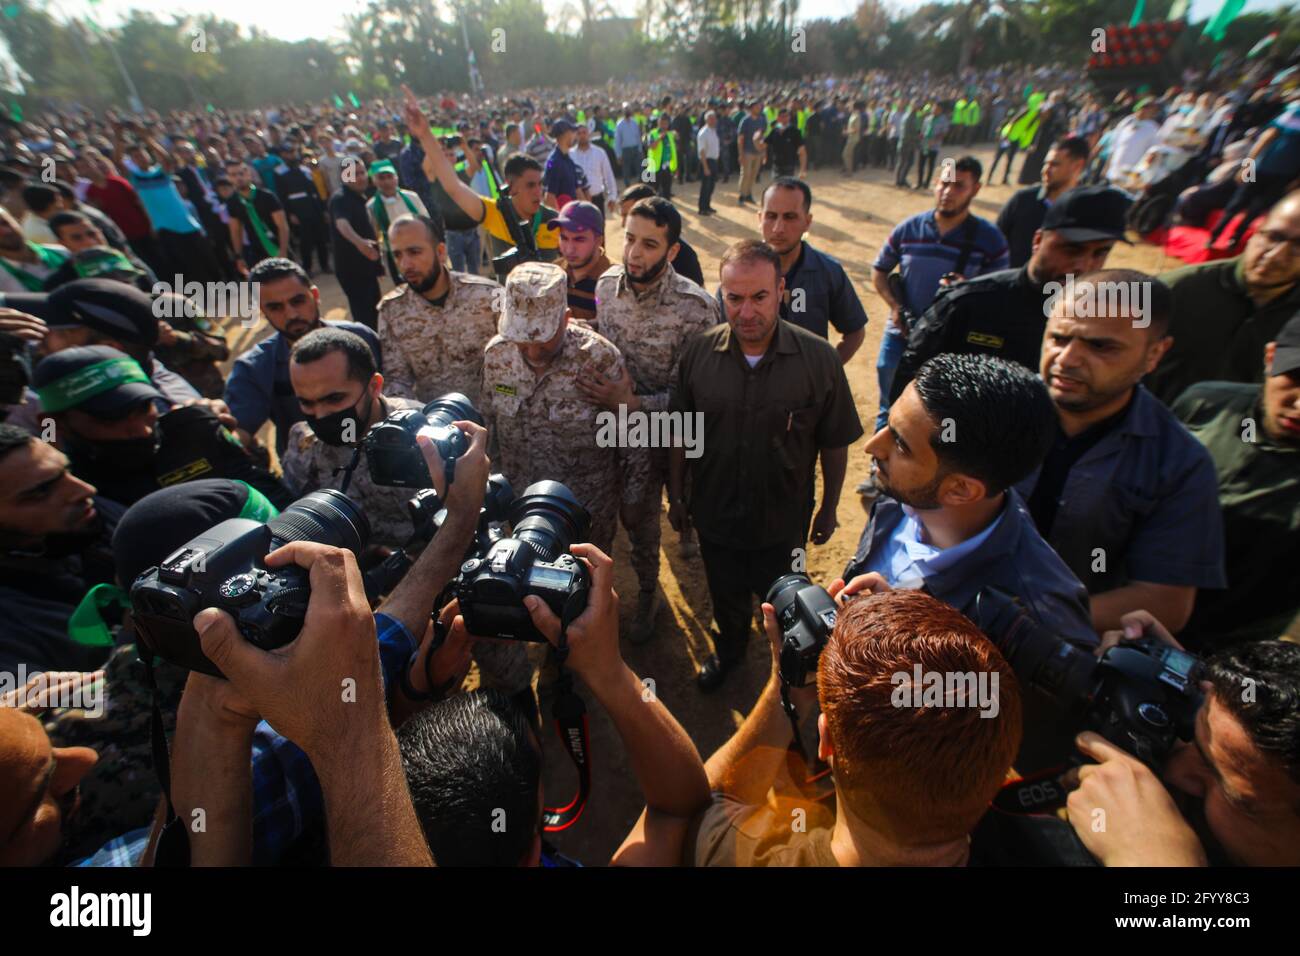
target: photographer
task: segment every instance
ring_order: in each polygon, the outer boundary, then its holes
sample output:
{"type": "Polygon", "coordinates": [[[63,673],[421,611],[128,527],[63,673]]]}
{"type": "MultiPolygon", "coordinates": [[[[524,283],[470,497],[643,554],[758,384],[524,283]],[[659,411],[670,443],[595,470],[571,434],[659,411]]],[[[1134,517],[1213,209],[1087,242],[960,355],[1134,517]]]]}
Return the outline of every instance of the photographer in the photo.
{"type": "MultiPolygon", "coordinates": [[[[437,704],[409,720],[398,733],[407,783],[434,859],[442,866],[498,865],[509,866],[558,865],[554,854],[543,843],[540,812],[542,804],[540,728],[511,700],[498,692],[481,690],[437,704]],[[493,826],[504,812],[504,828],[493,826]]],[[[566,628],[567,663],[610,715],[647,808],[611,861],[614,865],[676,865],[678,838],[692,816],[708,803],[708,786],[699,754],[687,733],[658,698],[646,696],[642,682],[623,660],[619,647],[619,601],[613,589],[613,560],[590,544],[577,544],[571,549],[591,571],[591,591],[586,610],[566,628]]],[[[559,642],[560,622],[540,598],[525,598],[533,623],[553,645],[559,642]]]]}
{"type": "Polygon", "coordinates": [[[888,423],[865,444],[881,491],[844,578],[877,571],[894,588],[921,588],[956,608],[965,610],[984,586],[993,585],[1019,598],[1034,618],[1070,642],[1087,646],[1097,643],[1088,609],[1088,596],[1081,583],[1041,537],[1014,486],[1040,464],[1050,442],[1057,414],[1042,380],[1022,366],[987,356],[944,354],[927,361],[889,410],[888,423]]]}
{"type": "Polygon", "coordinates": [[[1007,774],[1022,738],[1020,690],[1012,671],[997,649],[962,615],[926,594],[894,592],[859,597],[842,609],[819,658],[816,688],[789,688],[792,703],[804,715],[819,701],[817,755],[830,766],[835,798],[833,809],[808,795],[779,786],[793,732],[781,703],[780,648],[783,637],[772,604],[763,603],[764,624],[772,649],[772,670],[766,686],[739,731],[706,762],[713,804],[677,835],[685,859],[699,866],[959,866],[973,863],[969,836],[1007,774]],[[947,694],[940,705],[916,706],[920,688],[910,682],[916,673],[986,675],[994,696],[977,701],[958,692],[947,694]]]}
{"type": "MultiPolygon", "coordinates": [[[[1088,850],[1105,866],[1202,866],[1207,864],[1245,866],[1300,866],[1300,645],[1270,640],[1229,648],[1206,661],[1209,679],[1201,684],[1206,697],[1197,715],[1194,741],[1179,744],[1164,767],[1163,782],[1146,765],[1089,731],[1078,736],[1078,748],[1095,762],[1080,767],[1067,805],[1071,825],[1088,850]],[[1100,812],[1107,826],[1094,826],[1100,812]]],[[[1122,630],[1106,632],[1099,652],[1121,641],[1151,634],[1172,646],[1179,646],[1151,614],[1138,610],[1123,617],[1122,630]]]]}

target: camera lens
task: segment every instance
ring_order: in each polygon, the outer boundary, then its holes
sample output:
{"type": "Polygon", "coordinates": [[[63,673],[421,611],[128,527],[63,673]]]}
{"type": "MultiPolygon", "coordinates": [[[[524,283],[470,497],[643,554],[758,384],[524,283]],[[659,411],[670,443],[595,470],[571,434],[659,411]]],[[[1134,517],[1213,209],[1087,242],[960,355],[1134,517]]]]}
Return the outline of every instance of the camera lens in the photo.
{"type": "Polygon", "coordinates": [[[542,481],[529,486],[521,497],[516,500],[511,510],[513,537],[526,542],[542,561],[551,562],[560,554],[567,552],[572,543],[584,541],[588,535],[590,526],[590,515],[564,484],[553,481],[542,481]]]}
{"type": "Polygon", "coordinates": [[[454,421],[461,420],[470,421],[481,426],[485,422],[466,395],[459,393],[448,393],[427,404],[423,409],[423,414],[430,425],[435,427],[442,426],[449,427],[454,421]]]}
{"type": "Polygon", "coordinates": [[[370,527],[367,519],[354,502],[341,492],[333,489],[324,489],[312,493],[293,503],[267,525],[273,540],[273,548],[292,541],[310,541],[346,549],[358,555],[366,545],[370,534],[370,527]]]}
{"type": "Polygon", "coordinates": [[[809,577],[801,573],[791,573],[780,577],[770,586],[765,601],[773,606],[777,620],[784,632],[794,623],[792,618],[798,593],[804,588],[813,586],[809,577]]]}

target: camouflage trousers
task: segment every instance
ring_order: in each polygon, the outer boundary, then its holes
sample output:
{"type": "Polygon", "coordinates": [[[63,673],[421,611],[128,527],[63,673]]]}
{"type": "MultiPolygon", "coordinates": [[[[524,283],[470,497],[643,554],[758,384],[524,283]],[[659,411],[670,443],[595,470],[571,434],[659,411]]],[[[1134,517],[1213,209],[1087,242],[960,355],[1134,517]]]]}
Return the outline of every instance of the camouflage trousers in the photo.
{"type": "Polygon", "coordinates": [[[667,453],[665,449],[628,449],[623,451],[620,461],[623,480],[623,490],[618,517],[628,534],[631,545],[631,562],[642,591],[651,591],[657,586],[660,560],[662,499],[667,476],[667,453]]]}

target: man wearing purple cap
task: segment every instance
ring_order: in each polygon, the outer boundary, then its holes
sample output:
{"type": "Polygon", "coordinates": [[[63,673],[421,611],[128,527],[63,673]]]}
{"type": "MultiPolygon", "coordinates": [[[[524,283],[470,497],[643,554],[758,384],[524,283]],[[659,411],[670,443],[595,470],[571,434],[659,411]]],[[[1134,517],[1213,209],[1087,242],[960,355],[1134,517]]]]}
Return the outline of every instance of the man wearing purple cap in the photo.
{"type": "Polygon", "coordinates": [[[547,223],[545,228],[559,231],[559,246],[567,276],[568,304],[572,318],[596,328],[596,285],[598,278],[612,265],[604,250],[604,220],[598,207],[589,202],[575,201],[567,204],[557,218],[547,223]]]}
{"type": "Polygon", "coordinates": [[[590,197],[586,175],[568,154],[576,139],[576,125],[566,118],[560,118],[552,124],[551,134],[556,144],[546,162],[543,175],[544,204],[556,209],[574,199],[589,201],[590,197]]]}

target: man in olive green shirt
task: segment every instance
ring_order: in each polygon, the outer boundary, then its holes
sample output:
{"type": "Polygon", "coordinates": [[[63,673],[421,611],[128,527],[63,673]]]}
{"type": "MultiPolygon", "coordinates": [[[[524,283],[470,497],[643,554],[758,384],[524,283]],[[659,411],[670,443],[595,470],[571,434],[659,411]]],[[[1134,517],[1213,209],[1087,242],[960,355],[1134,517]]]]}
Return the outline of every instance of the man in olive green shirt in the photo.
{"type": "Polygon", "coordinates": [[[696,335],[683,349],[670,391],[670,410],[701,420],[703,448],[688,461],[685,447],[674,448],[669,461],[670,524],[680,533],[688,522],[685,492],[688,463],[691,482],[689,515],[698,533],[718,631],[716,652],[699,672],[700,687],[707,691],[718,687],[726,671],[742,658],[752,619],[752,594],[762,596],[775,578],[804,568],[799,555],[808,538],[811,519],[813,544],[828,542],[837,525],[836,512],[847,463],[847,446],[864,434],[839,355],[825,339],[778,318],[785,284],[778,254],[759,240],[742,240],[725,251],[720,267],[721,295],[727,323],[696,335]],[[815,466],[820,456],[824,483],[821,507],[814,518],[815,466]]]}
{"type": "Polygon", "coordinates": [[[1260,382],[1259,356],[1265,344],[1275,339],[1282,326],[1300,310],[1300,192],[1296,190],[1275,205],[1240,257],[1182,268],[1159,276],[1174,292],[1173,318],[1169,332],[1175,342],[1157,370],[1145,381],[1149,390],[1169,406],[1187,387],[1203,381],[1260,382]]]}
{"type": "Polygon", "coordinates": [[[1293,318],[1265,348],[1263,385],[1208,381],[1191,387],[1175,402],[1172,411],[1210,451],[1218,476],[1224,527],[1228,589],[1199,591],[1191,620],[1178,637],[1188,647],[1202,653],[1245,641],[1274,639],[1284,634],[1300,610],[1300,595],[1296,569],[1300,564],[1300,317],[1293,318]]]}

